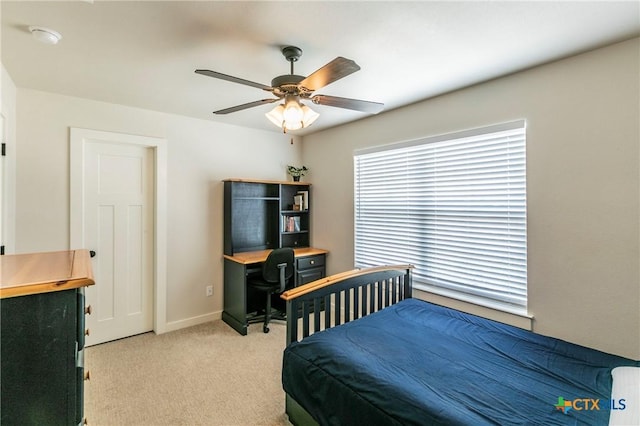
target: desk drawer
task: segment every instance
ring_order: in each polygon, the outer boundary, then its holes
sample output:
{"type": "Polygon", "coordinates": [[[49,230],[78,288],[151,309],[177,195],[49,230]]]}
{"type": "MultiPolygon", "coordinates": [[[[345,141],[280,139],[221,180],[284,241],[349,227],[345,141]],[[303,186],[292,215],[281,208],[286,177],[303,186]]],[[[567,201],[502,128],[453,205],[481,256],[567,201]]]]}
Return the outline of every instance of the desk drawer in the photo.
{"type": "Polygon", "coordinates": [[[325,265],[325,254],[317,255],[297,258],[297,270],[302,271],[306,269],[320,267],[325,265]]]}

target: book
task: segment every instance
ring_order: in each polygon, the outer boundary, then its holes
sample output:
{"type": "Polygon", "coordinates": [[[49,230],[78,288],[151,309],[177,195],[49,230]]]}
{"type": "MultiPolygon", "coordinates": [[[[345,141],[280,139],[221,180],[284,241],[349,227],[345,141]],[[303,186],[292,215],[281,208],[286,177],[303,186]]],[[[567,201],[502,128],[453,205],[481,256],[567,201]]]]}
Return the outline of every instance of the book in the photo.
{"type": "Polygon", "coordinates": [[[298,191],[297,195],[302,195],[301,210],[308,210],[309,208],[309,195],[308,191],[298,191]]]}
{"type": "Polygon", "coordinates": [[[300,216],[290,216],[284,215],[286,216],[282,216],[282,232],[301,232],[301,225],[300,216]]]}

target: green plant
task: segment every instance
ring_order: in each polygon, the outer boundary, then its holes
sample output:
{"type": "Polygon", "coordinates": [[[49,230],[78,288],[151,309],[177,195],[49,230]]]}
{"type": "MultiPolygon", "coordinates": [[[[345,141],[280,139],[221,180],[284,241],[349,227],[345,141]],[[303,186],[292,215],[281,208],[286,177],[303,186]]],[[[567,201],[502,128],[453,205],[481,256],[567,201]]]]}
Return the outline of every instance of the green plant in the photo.
{"type": "Polygon", "coordinates": [[[288,174],[292,176],[293,177],[297,177],[304,176],[309,169],[305,166],[299,167],[289,165],[288,164],[287,169],[288,174]]]}

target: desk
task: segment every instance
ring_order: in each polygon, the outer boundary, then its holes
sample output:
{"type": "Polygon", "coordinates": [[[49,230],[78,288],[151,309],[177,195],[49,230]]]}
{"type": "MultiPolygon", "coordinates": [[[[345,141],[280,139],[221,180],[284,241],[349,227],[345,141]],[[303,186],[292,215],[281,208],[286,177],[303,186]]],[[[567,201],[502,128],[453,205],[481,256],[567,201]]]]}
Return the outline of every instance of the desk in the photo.
{"type": "MultiPolygon", "coordinates": [[[[266,259],[271,250],[262,250],[257,251],[237,253],[233,255],[224,255],[224,309],[222,315],[222,319],[242,335],[247,335],[247,314],[255,310],[247,288],[247,279],[249,275],[261,273],[261,265],[266,259]]],[[[325,262],[327,250],[315,248],[298,248],[294,250],[296,260],[295,287],[326,276],[325,262]]]]}

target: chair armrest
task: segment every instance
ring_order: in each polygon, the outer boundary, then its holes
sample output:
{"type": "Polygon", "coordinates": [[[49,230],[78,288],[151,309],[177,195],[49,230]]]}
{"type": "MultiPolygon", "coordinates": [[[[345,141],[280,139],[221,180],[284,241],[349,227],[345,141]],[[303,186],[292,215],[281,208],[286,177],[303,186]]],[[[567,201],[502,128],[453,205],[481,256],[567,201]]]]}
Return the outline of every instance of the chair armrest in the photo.
{"type": "Polygon", "coordinates": [[[277,265],[278,268],[280,273],[279,277],[280,287],[278,293],[280,293],[284,292],[286,286],[286,282],[285,275],[287,263],[281,263],[277,265]]]}

